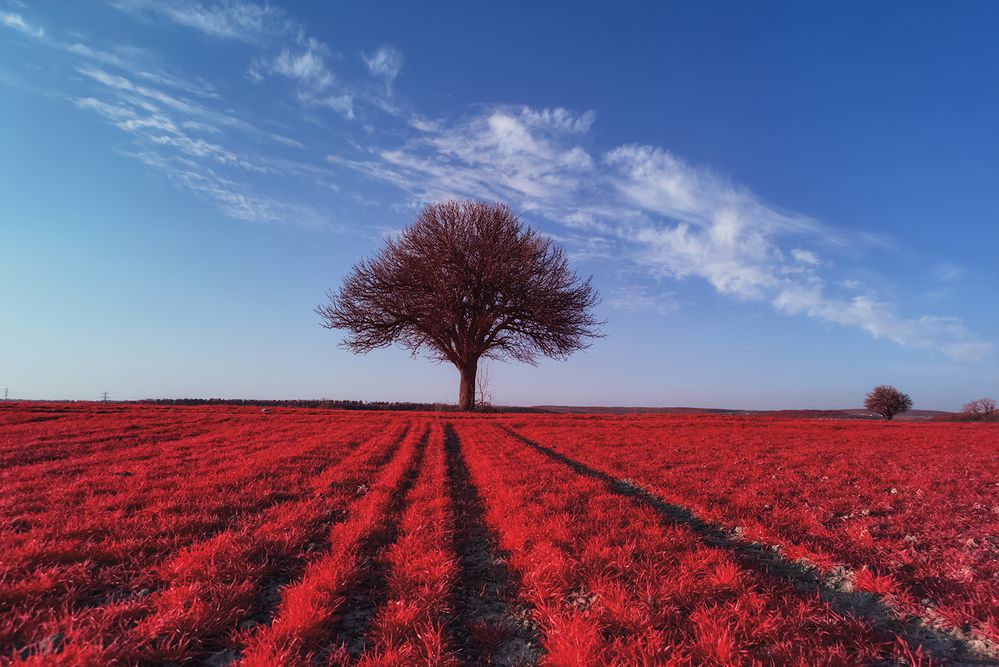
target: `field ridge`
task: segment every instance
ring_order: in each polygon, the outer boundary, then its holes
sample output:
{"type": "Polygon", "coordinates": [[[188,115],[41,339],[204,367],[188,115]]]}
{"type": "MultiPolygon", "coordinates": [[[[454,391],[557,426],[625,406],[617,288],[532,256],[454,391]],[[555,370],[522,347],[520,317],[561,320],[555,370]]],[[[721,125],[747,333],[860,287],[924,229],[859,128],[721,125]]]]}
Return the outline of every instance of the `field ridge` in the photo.
{"type": "Polygon", "coordinates": [[[936,620],[914,616],[905,619],[884,597],[874,593],[854,590],[843,582],[849,578],[821,577],[812,565],[786,559],[774,546],[740,539],[734,531],[700,518],[690,509],[666,501],[631,480],[617,478],[549,448],[519,433],[504,424],[501,429],[532,449],[568,467],[578,474],[601,481],[612,491],[654,509],[666,522],[690,527],[705,543],[733,552],[742,564],[792,584],[798,590],[818,593],[819,597],[840,615],[863,618],[881,631],[894,634],[913,647],[922,646],[933,658],[957,665],[995,665],[999,652],[993,643],[984,638],[970,636],[956,629],[943,627],[936,620]]]}

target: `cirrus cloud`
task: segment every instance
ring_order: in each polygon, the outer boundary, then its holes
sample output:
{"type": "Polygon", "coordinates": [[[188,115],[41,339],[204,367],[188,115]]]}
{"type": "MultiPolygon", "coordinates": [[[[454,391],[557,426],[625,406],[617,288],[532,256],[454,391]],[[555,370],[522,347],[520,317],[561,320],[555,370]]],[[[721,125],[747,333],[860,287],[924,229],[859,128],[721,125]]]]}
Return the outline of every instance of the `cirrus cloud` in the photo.
{"type": "MultiPolygon", "coordinates": [[[[927,315],[906,318],[890,300],[873,296],[868,285],[836,275],[835,265],[816,248],[832,253],[851,246],[878,245],[871,236],[838,231],[807,215],[781,210],[746,188],[659,147],[629,143],[595,155],[586,145],[594,113],[576,114],[563,109],[498,106],[485,106],[470,116],[455,121],[419,119],[418,135],[393,148],[367,150],[360,157],[328,156],[329,162],[401,188],[419,201],[461,196],[506,200],[530,214],[542,216],[570,232],[559,236],[586,257],[597,247],[608,258],[622,259],[657,279],[703,279],[724,297],[766,304],[779,313],[857,329],[872,336],[916,349],[932,348],[954,359],[973,362],[991,353],[992,345],[971,333],[958,318],[927,315]]],[[[614,307],[643,307],[663,312],[662,302],[644,288],[634,288],[615,296],[614,307]]]]}

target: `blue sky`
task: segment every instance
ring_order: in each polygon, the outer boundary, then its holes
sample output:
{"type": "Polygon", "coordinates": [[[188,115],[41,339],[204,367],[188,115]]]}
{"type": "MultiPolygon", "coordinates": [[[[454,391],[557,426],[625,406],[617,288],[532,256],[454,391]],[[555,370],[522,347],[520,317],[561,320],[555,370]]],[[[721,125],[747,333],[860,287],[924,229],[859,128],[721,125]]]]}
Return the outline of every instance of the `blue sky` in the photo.
{"type": "Polygon", "coordinates": [[[4,276],[0,385],[20,397],[93,399],[106,390],[119,399],[159,396],[315,397],[426,401],[455,401],[458,374],[394,348],[356,357],[338,347],[339,336],[321,329],[312,310],[355,262],[412,220],[421,203],[457,196],[506,200],[529,223],[564,243],[581,273],[594,275],[608,336],[564,363],[490,364],[491,388],[497,402],[519,404],[694,405],[754,408],[855,406],[875,383],[894,383],[912,395],[917,407],[952,409],[972,398],[999,393],[996,247],[999,240],[999,41],[999,4],[795,3],[437,4],[431,12],[418,3],[276,3],[127,0],[55,4],[0,0],[0,253],[4,276]]]}

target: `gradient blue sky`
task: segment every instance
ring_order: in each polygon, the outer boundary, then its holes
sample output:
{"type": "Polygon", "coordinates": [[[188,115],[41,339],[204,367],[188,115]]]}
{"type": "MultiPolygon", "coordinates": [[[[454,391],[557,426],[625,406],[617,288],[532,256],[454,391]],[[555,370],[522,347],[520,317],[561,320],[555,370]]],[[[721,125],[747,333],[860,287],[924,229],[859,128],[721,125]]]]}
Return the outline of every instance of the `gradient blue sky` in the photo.
{"type": "Polygon", "coordinates": [[[169,396],[454,401],[457,373],[393,348],[357,357],[337,347],[339,336],[321,329],[313,309],[356,260],[374,251],[384,237],[410,222],[421,203],[458,195],[507,201],[531,224],[560,239],[601,292],[607,337],[565,363],[489,364],[496,401],[512,404],[701,405],[751,408],[856,406],[874,383],[894,383],[912,395],[917,407],[952,409],[969,399],[999,393],[996,248],[999,234],[999,3],[436,3],[432,12],[421,3],[275,3],[130,0],[32,3],[0,0],[0,259],[2,264],[0,382],[15,397],[95,399],[105,389],[118,399],[169,396]]]}

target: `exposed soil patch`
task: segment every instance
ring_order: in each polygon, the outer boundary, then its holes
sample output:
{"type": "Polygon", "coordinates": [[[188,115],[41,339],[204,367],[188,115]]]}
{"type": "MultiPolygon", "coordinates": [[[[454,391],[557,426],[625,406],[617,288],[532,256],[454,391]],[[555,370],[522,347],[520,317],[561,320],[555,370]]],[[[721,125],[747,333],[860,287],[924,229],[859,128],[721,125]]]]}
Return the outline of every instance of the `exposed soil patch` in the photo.
{"type": "Polygon", "coordinates": [[[652,508],[665,522],[685,526],[693,531],[707,544],[730,551],[741,565],[787,582],[797,590],[817,595],[837,613],[862,618],[880,632],[896,634],[912,647],[922,646],[924,651],[935,660],[954,665],[999,665],[999,652],[986,641],[968,636],[955,630],[940,628],[930,620],[916,617],[904,618],[879,595],[855,590],[850,584],[850,578],[841,575],[822,578],[816,569],[805,563],[788,560],[769,545],[741,540],[735,532],[699,518],[687,508],[670,503],[630,481],[619,479],[566,456],[501,425],[502,429],[527,446],[567,466],[577,473],[604,482],[611,491],[652,508]]]}
{"type": "Polygon", "coordinates": [[[463,662],[470,665],[528,665],[537,663],[542,651],[537,630],[529,610],[517,598],[517,581],[505,564],[505,554],[498,548],[495,537],[485,522],[485,508],[481,497],[471,479],[461,453],[460,440],[450,423],[445,428],[445,446],[449,488],[455,520],[453,541],[459,567],[459,576],[453,592],[454,612],[449,624],[452,640],[463,662]]]}

